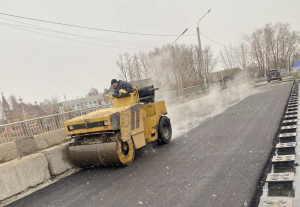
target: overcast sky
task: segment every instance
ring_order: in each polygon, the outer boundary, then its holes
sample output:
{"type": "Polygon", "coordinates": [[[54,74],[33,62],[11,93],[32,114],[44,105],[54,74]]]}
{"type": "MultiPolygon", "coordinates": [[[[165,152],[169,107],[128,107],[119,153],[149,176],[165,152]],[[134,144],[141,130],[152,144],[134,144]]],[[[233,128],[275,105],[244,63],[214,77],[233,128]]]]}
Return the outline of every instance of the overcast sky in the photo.
{"type": "MultiPolygon", "coordinates": [[[[127,51],[131,52],[148,51],[156,47],[173,42],[177,37],[164,37],[132,35],[97,31],[55,25],[0,15],[0,88],[6,96],[14,94],[23,98],[25,102],[33,102],[35,96],[38,102],[56,95],[63,101],[62,93],[66,95],[68,100],[86,95],[91,87],[95,87],[100,91],[109,86],[111,78],[118,78],[118,70],[115,63],[119,54],[127,51]],[[37,31],[53,37],[14,28],[2,24],[23,24],[11,21],[12,20],[62,32],[119,41],[121,42],[104,42],[57,33],[42,31],[37,31]],[[84,42],[78,42],[59,38],[53,36],[65,38],[84,42]]],[[[132,0],[128,1],[122,0],[60,0],[51,1],[39,0],[0,0],[0,13],[4,13],[63,23],[98,28],[134,32],[160,34],[180,34],[185,28],[189,28],[187,34],[196,34],[196,23],[209,9],[213,10],[200,22],[200,30],[203,34],[224,45],[233,44],[239,44],[246,35],[270,22],[289,22],[294,30],[300,30],[300,0],[294,0],[176,0],[132,0]]],[[[203,45],[211,45],[217,56],[223,47],[202,37],[203,45]]],[[[178,43],[197,44],[197,36],[186,36],[179,39],[178,43]]]]}

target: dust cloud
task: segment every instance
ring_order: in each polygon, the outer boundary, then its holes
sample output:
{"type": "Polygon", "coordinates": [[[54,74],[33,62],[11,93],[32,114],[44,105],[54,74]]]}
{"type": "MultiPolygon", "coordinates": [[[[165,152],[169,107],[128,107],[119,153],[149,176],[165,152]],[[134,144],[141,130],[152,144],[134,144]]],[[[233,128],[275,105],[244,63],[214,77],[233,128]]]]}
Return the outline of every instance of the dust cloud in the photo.
{"type": "Polygon", "coordinates": [[[219,88],[215,88],[207,95],[197,99],[172,107],[168,107],[168,115],[171,120],[173,132],[173,138],[176,138],[186,133],[191,129],[196,127],[204,120],[210,117],[216,116],[224,111],[228,108],[234,105],[248,96],[259,92],[258,88],[254,88],[254,82],[249,82],[241,85],[231,87],[224,90],[222,90],[219,88]]]}

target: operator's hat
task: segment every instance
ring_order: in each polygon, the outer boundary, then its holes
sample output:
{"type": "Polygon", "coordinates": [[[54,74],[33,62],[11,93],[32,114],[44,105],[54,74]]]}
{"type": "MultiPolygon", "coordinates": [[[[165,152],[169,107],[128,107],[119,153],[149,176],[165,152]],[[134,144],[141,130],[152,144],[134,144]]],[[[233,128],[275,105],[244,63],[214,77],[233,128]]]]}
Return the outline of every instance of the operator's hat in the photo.
{"type": "Polygon", "coordinates": [[[111,85],[118,82],[116,79],[112,79],[111,81],[111,85]]]}

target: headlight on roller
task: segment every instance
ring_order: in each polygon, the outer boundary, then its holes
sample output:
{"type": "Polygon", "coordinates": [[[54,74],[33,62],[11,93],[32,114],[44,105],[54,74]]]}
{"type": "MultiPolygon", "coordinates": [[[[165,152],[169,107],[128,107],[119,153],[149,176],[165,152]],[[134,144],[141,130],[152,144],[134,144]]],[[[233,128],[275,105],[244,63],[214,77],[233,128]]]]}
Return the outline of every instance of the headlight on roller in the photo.
{"type": "Polygon", "coordinates": [[[104,126],[109,126],[109,124],[107,120],[105,120],[104,122],[103,120],[104,126]]]}
{"type": "Polygon", "coordinates": [[[71,131],[75,128],[73,126],[68,126],[69,131],[71,131]]]}

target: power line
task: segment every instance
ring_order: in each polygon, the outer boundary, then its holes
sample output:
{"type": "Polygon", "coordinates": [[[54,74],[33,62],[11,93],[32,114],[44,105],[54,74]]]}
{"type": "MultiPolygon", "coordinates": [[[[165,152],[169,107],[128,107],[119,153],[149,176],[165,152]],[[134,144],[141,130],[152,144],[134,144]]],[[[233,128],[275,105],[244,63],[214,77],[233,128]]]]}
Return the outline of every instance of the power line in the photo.
{"type": "Polygon", "coordinates": [[[101,46],[105,47],[114,48],[124,49],[135,50],[150,50],[148,49],[144,49],[132,48],[118,47],[106,45],[96,44],[98,43],[93,43],[82,41],[66,38],[58,36],[47,34],[35,31],[34,31],[27,29],[20,28],[16,26],[14,26],[4,23],[0,23],[0,25],[2,25],[13,28],[26,31],[34,33],[41,34],[46,36],[50,36],[53,37],[67,40],[77,42],[93,45],[101,46]]]}
{"type": "MultiPolygon", "coordinates": [[[[17,18],[20,18],[28,20],[37,21],[45,23],[47,23],[59,25],[72,27],[84,29],[95,30],[107,32],[117,33],[134,35],[153,36],[164,37],[177,36],[179,35],[167,34],[155,34],[145,33],[129,32],[125,31],[111,30],[99,28],[88,27],[77,25],[68,24],[64,23],[56,22],[45,20],[38,19],[27,17],[9,14],[3,13],[0,12],[0,15],[9,16],[17,18]]],[[[200,35],[209,40],[215,43],[224,47],[226,47],[226,46],[202,34],[200,34],[200,35]]],[[[198,34],[188,34],[186,35],[182,35],[185,36],[195,36],[198,34]]],[[[66,33],[64,34],[74,35],[76,34],[66,33]]],[[[83,37],[87,37],[89,36],[85,36],[79,35],[83,37]]],[[[88,38],[92,38],[94,37],[90,37],[88,38]]],[[[15,20],[10,20],[13,21],[15,20]]],[[[26,24],[25,22],[24,24],[26,24]]],[[[57,30],[56,32],[58,32],[57,30]]],[[[78,34],[77,36],[79,36],[78,34]]],[[[111,41],[113,41],[112,39],[111,41]]]]}
{"type": "Polygon", "coordinates": [[[31,27],[26,27],[26,26],[10,24],[10,25],[15,26],[26,28],[41,30],[46,31],[54,32],[68,35],[80,37],[90,39],[104,42],[108,42],[114,44],[118,44],[131,45],[140,46],[140,45],[144,47],[155,47],[154,45],[139,43],[123,41],[107,39],[94,37],[82,35],[80,35],[72,33],[62,32],[57,30],[47,29],[49,28],[40,27],[30,24],[13,20],[1,17],[0,18],[1,19],[2,19],[15,22],[22,24],[28,25],[31,27]]]}
{"type": "MultiPolygon", "coordinates": [[[[125,31],[113,30],[99,28],[89,27],[77,25],[63,23],[50,21],[46,20],[37,19],[33,18],[20,16],[16,15],[7,14],[3,13],[0,13],[0,15],[10,16],[13,17],[25,19],[29,20],[38,21],[40,22],[53,24],[65,26],[74,27],[84,29],[95,30],[107,32],[118,33],[134,35],[152,36],[166,36],[164,37],[171,36],[177,36],[179,35],[163,34],[153,34],[147,33],[129,32],[125,31]]],[[[188,35],[184,35],[187,36],[193,36],[197,34],[190,34],[188,35]]]]}
{"type": "Polygon", "coordinates": [[[202,34],[200,34],[200,35],[209,40],[215,43],[224,47],[226,47],[226,46],[214,40],[213,40],[210,38],[202,34]]]}
{"type": "MultiPolygon", "coordinates": [[[[241,44],[248,43],[250,43],[248,41],[252,38],[250,37],[248,38],[244,40],[243,40],[241,44]]],[[[226,48],[231,49],[233,48],[231,47],[229,47],[221,44],[220,45],[224,46],[224,48],[228,49],[226,48]]],[[[219,44],[218,42],[217,44],[219,44]]]]}

